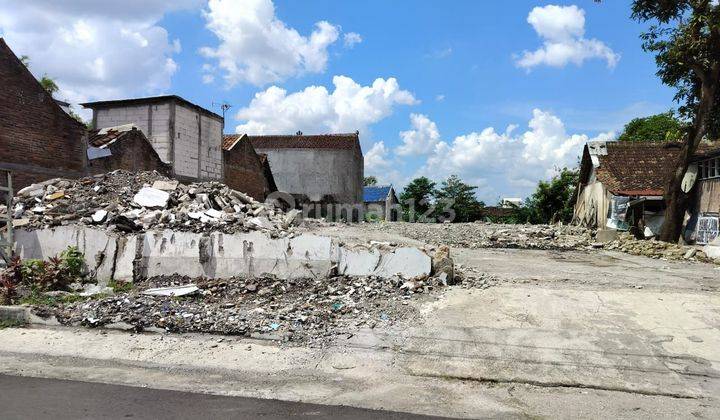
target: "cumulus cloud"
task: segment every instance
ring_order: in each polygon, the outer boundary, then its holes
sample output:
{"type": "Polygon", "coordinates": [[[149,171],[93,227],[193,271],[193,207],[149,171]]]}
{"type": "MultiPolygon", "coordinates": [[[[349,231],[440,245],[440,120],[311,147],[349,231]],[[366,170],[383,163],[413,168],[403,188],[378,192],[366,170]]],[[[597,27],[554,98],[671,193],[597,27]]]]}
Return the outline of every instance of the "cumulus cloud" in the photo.
{"type": "Polygon", "coordinates": [[[308,36],[304,36],[277,18],[272,0],[210,0],[204,14],[207,28],[215,34],[219,41],[217,47],[203,47],[200,51],[205,57],[216,60],[219,68],[224,74],[224,78],[228,85],[232,86],[240,82],[246,82],[259,86],[269,83],[282,81],[305,72],[316,73],[325,71],[328,59],[328,47],[338,39],[341,28],[326,21],[316,22],[314,29],[308,36]]]}
{"type": "Polygon", "coordinates": [[[584,37],[585,31],[585,11],[574,5],[568,6],[547,5],[543,7],[534,7],[526,19],[543,41],[543,46],[534,51],[525,51],[517,58],[516,65],[529,70],[540,65],[545,65],[555,67],[563,67],[570,63],[580,66],[588,59],[598,58],[606,61],[608,67],[613,68],[621,57],[604,43],[596,39],[588,39],[584,37]]]}
{"type": "Polygon", "coordinates": [[[31,70],[38,76],[46,74],[55,79],[60,88],[59,97],[75,103],[87,100],[115,98],[164,92],[170,86],[171,78],[178,68],[172,56],[182,48],[179,41],[170,39],[166,30],[158,24],[164,14],[170,11],[197,5],[198,1],[188,0],[169,3],[161,0],[128,0],[121,2],[101,2],[86,0],[72,1],[39,0],[30,2],[16,2],[8,0],[0,0],[0,33],[17,55],[29,55],[31,70]]]}
{"type": "Polygon", "coordinates": [[[357,44],[361,43],[363,40],[361,35],[357,33],[354,32],[344,33],[344,46],[347,48],[352,48],[357,44]]]}
{"type": "Polygon", "coordinates": [[[358,130],[363,134],[369,126],[389,116],[396,105],[410,105],[418,103],[411,92],[401,89],[395,78],[378,78],[370,86],[362,86],[347,76],[334,76],[333,81],[334,89],[331,93],[325,86],[310,86],[299,92],[289,93],[284,89],[274,86],[255,94],[249,105],[239,110],[235,118],[244,122],[236,127],[236,132],[254,134],[285,134],[300,131],[308,133],[335,132],[353,132],[358,130]]]}
{"type": "Polygon", "coordinates": [[[390,156],[390,149],[385,145],[383,141],[378,141],[364,154],[364,171],[366,176],[375,176],[380,184],[393,184],[397,190],[401,189],[407,183],[408,179],[397,169],[403,164],[390,156]]]}
{"type": "Polygon", "coordinates": [[[418,173],[438,179],[452,174],[456,174],[476,185],[484,185],[482,194],[486,199],[498,194],[507,194],[510,190],[516,194],[529,194],[540,179],[545,179],[553,175],[558,168],[575,166],[586,141],[613,139],[615,133],[603,133],[594,138],[581,134],[568,134],[562,121],[550,112],[534,109],[526,132],[515,134],[517,126],[511,125],[503,132],[498,132],[492,127],[456,137],[451,143],[442,141],[436,144],[432,153],[418,173]]]}
{"type": "Polygon", "coordinates": [[[401,156],[416,155],[424,155],[432,152],[435,146],[440,140],[440,134],[435,123],[429,119],[426,115],[412,113],[410,117],[412,129],[400,132],[400,137],[403,143],[395,150],[396,154],[401,156]]]}

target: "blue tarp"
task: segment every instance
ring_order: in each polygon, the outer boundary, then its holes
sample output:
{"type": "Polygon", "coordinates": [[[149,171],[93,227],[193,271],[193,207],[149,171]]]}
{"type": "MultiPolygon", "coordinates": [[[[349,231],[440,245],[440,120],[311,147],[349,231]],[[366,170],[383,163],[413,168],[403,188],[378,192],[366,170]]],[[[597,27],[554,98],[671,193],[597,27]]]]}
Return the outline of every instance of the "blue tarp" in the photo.
{"type": "Polygon", "coordinates": [[[363,194],[363,201],[367,203],[368,202],[381,202],[385,201],[392,187],[390,184],[386,186],[365,186],[363,194]]]}

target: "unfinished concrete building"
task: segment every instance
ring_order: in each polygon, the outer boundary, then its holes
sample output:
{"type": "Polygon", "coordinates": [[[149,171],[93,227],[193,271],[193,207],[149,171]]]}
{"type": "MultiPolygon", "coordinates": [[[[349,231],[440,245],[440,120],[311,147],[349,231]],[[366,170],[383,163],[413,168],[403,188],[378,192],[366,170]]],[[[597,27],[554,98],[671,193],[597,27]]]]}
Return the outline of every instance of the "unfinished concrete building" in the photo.
{"type": "Polygon", "coordinates": [[[0,40],[0,167],[11,170],[14,178],[14,188],[19,189],[33,183],[57,177],[77,178],[84,175],[86,163],[86,130],[82,123],[69,116],[44,88],[40,84],[27,68],[10,49],[1,37],[0,40]]]}
{"type": "Polygon", "coordinates": [[[128,124],[133,124],[143,132],[162,161],[171,166],[172,176],[183,181],[212,180],[223,180],[222,135],[224,121],[222,117],[208,110],[175,95],[154,97],[93,102],[81,104],[85,107],[93,110],[92,126],[96,129],[100,129],[128,124]]]}
{"type": "Polygon", "coordinates": [[[392,185],[375,185],[364,187],[364,200],[366,211],[379,217],[385,221],[397,221],[399,218],[400,210],[399,201],[392,185]]]}
{"type": "Polygon", "coordinates": [[[363,205],[363,184],[364,164],[358,133],[319,135],[305,135],[299,133],[295,135],[278,135],[248,136],[257,153],[266,154],[278,189],[280,191],[292,194],[300,202],[333,203],[363,205]]]}
{"type": "Polygon", "coordinates": [[[229,187],[243,192],[262,202],[269,193],[277,190],[273,175],[270,169],[266,156],[257,154],[247,136],[248,135],[225,135],[223,143],[224,173],[224,181],[229,187]]]}

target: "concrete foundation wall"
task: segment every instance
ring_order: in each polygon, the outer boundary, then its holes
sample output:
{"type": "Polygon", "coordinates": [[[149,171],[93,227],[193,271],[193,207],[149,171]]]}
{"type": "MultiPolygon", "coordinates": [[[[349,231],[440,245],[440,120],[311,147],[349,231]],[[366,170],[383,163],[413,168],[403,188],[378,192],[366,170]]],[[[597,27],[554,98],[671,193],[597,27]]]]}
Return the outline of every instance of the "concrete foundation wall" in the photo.
{"type": "Polygon", "coordinates": [[[287,192],[293,194],[303,194],[313,201],[320,201],[324,195],[331,195],[337,203],[362,203],[363,175],[363,162],[362,155],[354,150],[316,149],[265,149],[257,148],[256,152],[267,154],[272,173],[279,191],[287,192]]]}
{"type": "Polygon", "coordinates": [[[259,277],[269,274],[281,279],[306,278],[322,278],[332,274],[336,267],[339,273],[351,276],[375,276],[387,278],[397,275],[407,279],[431,272],[431,259],[424,251],[414,248],[381,249],[358,246],[342,245],[329,237],[305,234],[292,238],[272,238],[261,232],[228,235],[220,233],[202,234],[166,230],[122,237],[104,231],[84,226],[62,226],[57,228],[32,231],[18,230],[16,236],[16,252],[23,258],[47,259],[61,253],[69,246],[76,246],[84,254],[89,273],[97,278],[99,284],[105,285],[111,280],[133,281],[137,279],[177,274],[193,277],[221,278],[240,277],[259,277]]]}

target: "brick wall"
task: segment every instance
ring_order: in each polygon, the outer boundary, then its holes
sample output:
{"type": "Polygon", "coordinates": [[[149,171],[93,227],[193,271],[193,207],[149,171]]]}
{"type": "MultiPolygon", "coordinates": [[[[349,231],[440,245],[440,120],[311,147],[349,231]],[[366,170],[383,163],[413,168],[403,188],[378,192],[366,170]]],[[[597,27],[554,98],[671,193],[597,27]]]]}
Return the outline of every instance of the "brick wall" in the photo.
{"type": "Polygon", "coordinates": [[[115,142],[108,147],[112,155],[107,157],[97,159],[89,160],[88,165],[89,172],[94,175],[109,172],[114,170],[121,169],[135,172],[155,170],[166,176],[170,176],[171,172],[170,165],[163,163],[149,142],[139,130],[128,132],[115,142]]]}
{"type": "Polygon", "coordinates": [[[269,182],[265,177],[263,164],[255,151],[249,141],[241,140],[231,150],[223,152],[224,156],[224,182],[230,187],[236,190],[244,192],[248,194],[257,200],[264,200],[270,189],[269,182]]]}
{"type": "Polygon", "coordinates": [[[62,110],[44,90],[0,37],[0,166],[7,167],[14,171],[14,188],[19,189],[32,183],[56,177],[81,177],[85,170],[85,127],[73,119],[62,110]]]}

